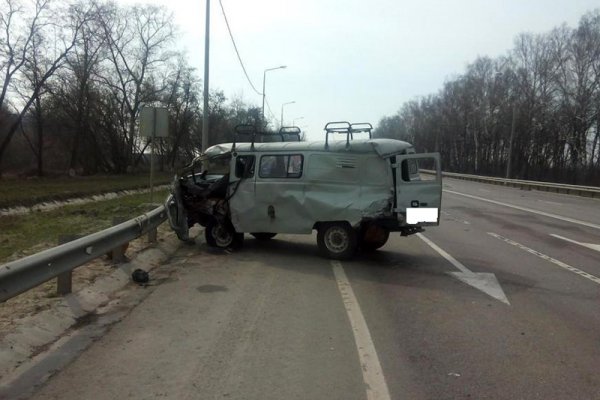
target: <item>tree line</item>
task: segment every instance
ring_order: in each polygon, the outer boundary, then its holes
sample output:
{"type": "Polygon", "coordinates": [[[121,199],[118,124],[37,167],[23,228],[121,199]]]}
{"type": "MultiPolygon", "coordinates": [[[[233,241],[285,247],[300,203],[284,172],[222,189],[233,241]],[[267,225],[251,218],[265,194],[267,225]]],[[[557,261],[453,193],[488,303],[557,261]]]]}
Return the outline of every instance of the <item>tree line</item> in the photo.
{"type": "MultiPolygon", "coordinates": [[[[157,105],[168,107],[170,114],[170,136],[157,143],[162,167],[174,167],[192,158],[201,149],[202,111],[202,83],[188,61],[185,53],[176,49],[177,30],[173,16],[166,8],[152,5],[122,6],[113,2],[97,0],[1,0],[0,9],[0,173],[33,169],[39,176],[49,171],[76,171],[82,174],[127,172],[145,162],[144,153],[150,142],[138,136],[138,117],[142,107],[157,105]]],[[[233,127],[239,123],[255,124],[261,121],[261,110],[238,99],[229,100],[218,89],[209,95],[209,119],[211,144],[230,141],[233,127]]]]}
{"type": "Polygon", "coordinates": [[[596,10],[583,16],[575,29],[563,25],[543,34],[524,33],[517,36],[512,49],[505,55],[496,58],[480,57],[468,65],[464,73],[446,82],[438,93],[406,102],[395,115],[382,117],[373,135],[406,140],[414,144],[419,151],[441,151],[443,169],[448,171],[581,184],[600,185],[600,11],[596,10]]]}

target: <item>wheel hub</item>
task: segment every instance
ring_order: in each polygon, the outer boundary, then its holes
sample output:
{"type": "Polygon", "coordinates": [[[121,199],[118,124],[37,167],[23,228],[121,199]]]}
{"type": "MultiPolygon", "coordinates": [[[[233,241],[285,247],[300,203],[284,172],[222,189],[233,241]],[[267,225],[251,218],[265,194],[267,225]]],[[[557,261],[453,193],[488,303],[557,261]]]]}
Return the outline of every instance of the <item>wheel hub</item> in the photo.
{"type": "Polygon", "coordinates": [[[226,228],[219,224],[213,227],[212,233],[216,243],[220,247],[226,247],[230,245],[234,236],[226,228]]]}
{"type": "Polygon", "coordinates": [[[343,252],[347,247],[349,242],[349,238],[347,233],[343,228],[335,227],[328,230],[325,236],[325,243],[328,249],[333,252],[343,252]]]}

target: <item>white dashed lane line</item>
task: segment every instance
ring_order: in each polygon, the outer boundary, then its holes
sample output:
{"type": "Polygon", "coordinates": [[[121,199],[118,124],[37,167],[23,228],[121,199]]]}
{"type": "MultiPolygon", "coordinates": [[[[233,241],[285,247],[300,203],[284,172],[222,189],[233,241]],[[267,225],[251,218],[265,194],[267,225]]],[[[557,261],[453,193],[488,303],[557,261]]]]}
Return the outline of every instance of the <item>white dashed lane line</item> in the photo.
{"type": "Polygon", "coordinates": [[[580,225],[589,227],[600,230],[600,225],[595,224],[573,218],[565,217],[549,213],[528,208],[514,205],[493,200],[484,198],[477,196],[471,195],[449,190],[444,189],[443,191],[448,193],[478,200],[511,208],[527,212],[544,216],[580,225]]]}
{"type": "Polygon", "coordinates": [[[563,206],[564,204],[562,203],[550,201],[544,200],[538,200],[541,202],[554,205],[563,206]]]}
{"type": "Polygon", "coordinates": [[[489,235],[521,249],[527,252],[552,263],[566,270],[576,274],[594,282],[597,284],[600,284],[600,278],[567,264],[521,244],[512,240],[492,232],[488,232],[489,235]]]}

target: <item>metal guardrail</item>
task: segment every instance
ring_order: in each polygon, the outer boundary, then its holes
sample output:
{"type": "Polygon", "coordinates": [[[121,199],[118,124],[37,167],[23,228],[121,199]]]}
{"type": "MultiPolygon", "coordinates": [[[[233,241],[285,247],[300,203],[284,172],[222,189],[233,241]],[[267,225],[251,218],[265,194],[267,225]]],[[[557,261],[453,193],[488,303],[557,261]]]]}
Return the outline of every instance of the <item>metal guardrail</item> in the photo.
{"type": "Polygon", "coordinates": [[[167,219],[165,207],[161,206],[143,215],[98,232],[32,255],[0,266],[0,303],[41,284],[53,278],[69,273],[74,269],[89,261],[111,252],[132,240],[137,238],[148,232],[155,238],[152,234],[161,223],[167,219]]]}
{"type": "MultiPolygon", "coordinates": [[[[559,193],[570,194],[585,197],[600,198],[600,187],[564,184],[525,180],[511,179],[465,174],[447,172],[443,172],[442,176],[460,179],[480,182],[521,188],[528,190],[535,190],[559,193]]],[[[426,170],[420,170],[425,173],[434,173],[434,171],[426,170]]]]}

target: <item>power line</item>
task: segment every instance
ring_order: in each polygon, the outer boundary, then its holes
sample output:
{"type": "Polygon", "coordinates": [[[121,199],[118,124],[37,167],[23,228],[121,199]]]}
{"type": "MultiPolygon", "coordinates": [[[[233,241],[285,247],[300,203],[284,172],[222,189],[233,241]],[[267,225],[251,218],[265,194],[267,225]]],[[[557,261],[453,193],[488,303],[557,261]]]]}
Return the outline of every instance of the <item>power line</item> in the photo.
{"type": "Polygon", "coordinates": [[[240,55],[236,44],[230,28],[223,5],[221,0],[219,0],[219,2],[222,12],[226,25],[228,31],[239,62],[247,79],[249,83],[252,88],[257,94],[262,96],[263,94],[258,91],[255,87],[250,79],[248,74],[246,70],[240,55]]]}

